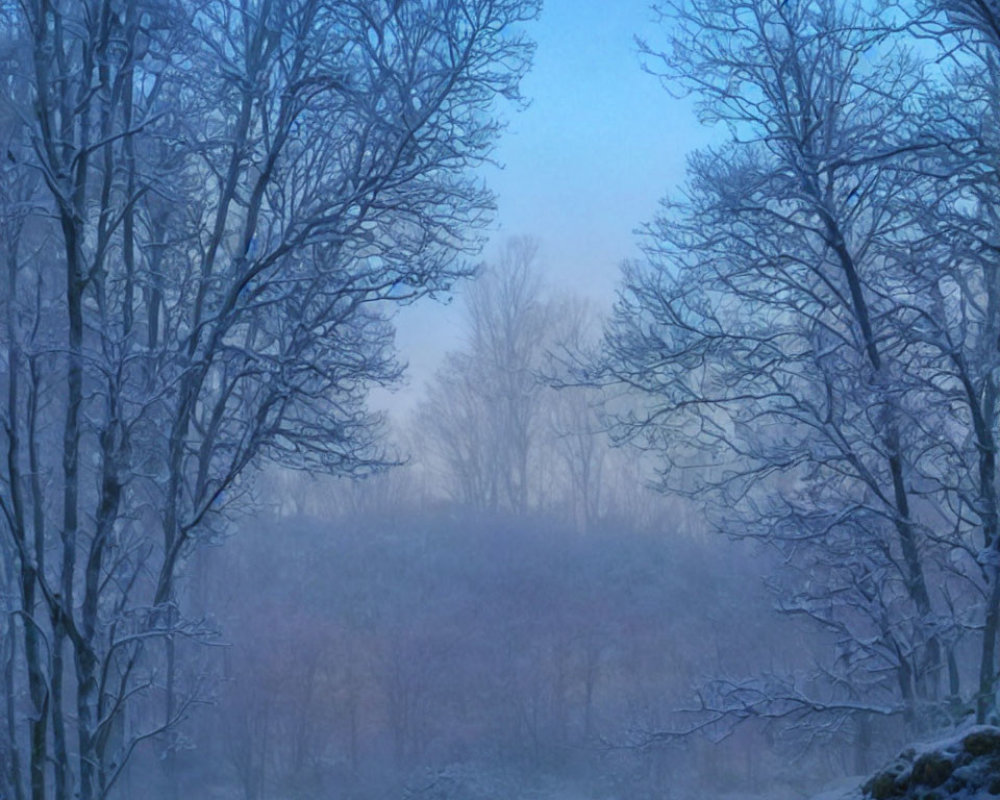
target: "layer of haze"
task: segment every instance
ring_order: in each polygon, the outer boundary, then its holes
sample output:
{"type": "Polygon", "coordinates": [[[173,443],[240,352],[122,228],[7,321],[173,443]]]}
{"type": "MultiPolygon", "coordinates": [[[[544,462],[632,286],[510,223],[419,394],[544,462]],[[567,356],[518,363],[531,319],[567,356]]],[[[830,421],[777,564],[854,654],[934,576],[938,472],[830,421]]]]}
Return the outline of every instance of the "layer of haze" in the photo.
{"type": "MultiPolygon", "coordinates": [[[[498,217],[484,258],[489,261],[499,243],[509,236],[529,235],[541,240],[539,268],[547,282],[591,299],[600,310],[611,304],[622,260],[639,254],[634,230],[655,213],[657,201],[682,179],[686,153],[706,137],[687,103],[672,98],[652,75],[643,72],[635,39],[638,34],[655,46],[659,30],[647,0],[546,0],[542,16],[527,32],[538,43],[534,66],[522,88],[532,104],[522,112],[503,109],[509,123],[495,155],[504,168],[484,170],[485,181],[498,194],[498,217]]],[[[443,353],[461,345],[461,290],[459,286],[450,305],[426,301],[402,310],[397,319],[399,352],[409,365],[407,386],[391,396],[377,395],[374,404],[405,413],[421,395],[423,383],[435,371],[443,353]]]]}

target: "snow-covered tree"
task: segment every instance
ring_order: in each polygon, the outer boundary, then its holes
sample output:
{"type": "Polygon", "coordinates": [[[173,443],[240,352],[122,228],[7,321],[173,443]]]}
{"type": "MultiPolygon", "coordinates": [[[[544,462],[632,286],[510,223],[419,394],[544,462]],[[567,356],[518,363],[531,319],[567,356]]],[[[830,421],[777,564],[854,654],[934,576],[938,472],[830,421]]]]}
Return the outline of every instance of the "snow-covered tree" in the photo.
{"type": "Polygon", "coordinates": [[[935,725],[975,703],[981,718],[993,704],[996,573],[990,551],[995,545],[995,313],[986,239],[975,233],[976,224],[989,226],[971,121],[983,119],[985,89],[967,112],[956,112],[946,99],[957,90],[947,72],[916,56],[910,29],[895,9],[864,3],[694,0],[664,4],[668,48],[644,50],[669,87],[692,93],[702,119],[726,126],[728,142],[691,155],[686,189],[645,230],[646,261],[626,268],[624,292],[607,332],[603,376],[636,391],[637,405],[619,420],[618,433],[662,455],[662,486],[698,496],[723,533],[757,538],[780,551],[790,568],[772,579],[782,610],[811,618],[835,635],[840,645],[814,674],[718,686],[705,702],[710,715],[791,717],[821,711],[841,720],[871,714],[901,714],[914,725],[935,725]],[[966,649],[972,636],[983,642],[981,679],[969,690],[966,649]]]}
{"type": "Polygon", "coordinates": [[[397,378],[387,308],[444,289],[469,269],[493,200],[469,170],[487,157],[499,131],[492,110],[497,96],[515,99],[532,51],[520,27],[538,11],[533,0],[211,0],[32,0],[0,9],[3,267],[0,389],[0,538],[16,569],[3,573],[5,678],[12,700],[4,794],[33,800],[105,797],[137,744],[183,718],[190,696],[178,687],[170,653],[178,637],[200,635],[174,601],[174,584],[186,558],[250,490],[249,472],[261,460],[344,473],[379,465],[378,420],[364,409],[367,387],[397,378]],[[166,714],[147,705],[166,692],[166,714]]]}

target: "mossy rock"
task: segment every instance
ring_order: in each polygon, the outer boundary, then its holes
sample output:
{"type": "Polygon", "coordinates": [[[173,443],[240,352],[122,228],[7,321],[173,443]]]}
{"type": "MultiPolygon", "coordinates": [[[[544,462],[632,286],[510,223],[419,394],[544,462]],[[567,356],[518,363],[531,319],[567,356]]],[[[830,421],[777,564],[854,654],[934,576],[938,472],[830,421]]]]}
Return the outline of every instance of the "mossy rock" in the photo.
{"type": "Polygon", "coordinates": [[[957,793],[968,786],[977,784],[977,776],[971,774],[966,772],[959,772],[957,769],[947,781],[944,788],[950,793],[957,793]]]}
{"type": "Polygon", "coordinates": [[[987,730],[977,730],[970,733],[962,739],[963,750],[976,757],[1000,753],[1000,730],[991,729],[987,730]]]}
{"type": "Polygon", "coordinates": [[[911,774],[912,782],[918,784],[934,788],[940,786],[947,781],[954,771],[954,765],[951,760],[939,753],[932,752],[921,755],[914,763],[911,774]]]}
{"type": "Polygon", "coordinates": [[[887,800],[891,798],[904,796],[907,788],[907,782],[904,776],[900,781],[905,771],[904,766],[897,763],[885,771],[876,774],[863,785],[862,792],[876,800],[887,800]]]}

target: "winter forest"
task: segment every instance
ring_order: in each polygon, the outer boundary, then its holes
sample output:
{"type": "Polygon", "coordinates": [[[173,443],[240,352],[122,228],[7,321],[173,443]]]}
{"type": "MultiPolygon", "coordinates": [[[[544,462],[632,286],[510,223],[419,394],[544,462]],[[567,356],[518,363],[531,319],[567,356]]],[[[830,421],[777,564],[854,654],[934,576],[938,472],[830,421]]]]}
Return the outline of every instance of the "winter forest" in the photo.
{"type": "MultiPolygon", "coordinates": [[[[853,788],[905,746],[1000,721],[1000,6],[992,0],[668,0],[646,9],[654,33],[629,40],[632,80],[655,84],[665,103],[681,99],[710,145],[663,140],[662,150],[687,150],[686,175],[633,223],[637,253],[614,262],[618,291],[596,302],[577,279],[549,280],[545,230],[497,231],[498,200],[485,176],[511,121],[526,110],[541,0],[0,0],[0,800],[509,800],[809,798],[840,782],[853,788]],[[432,373],[408,385],[400,313],[416,306],[459,311],[432,373]]],[[[580,13],[613,16],[617,0],[580,0],[580,13]]],[[[865,797],[894,796],[869,784],[865,797]]]]}

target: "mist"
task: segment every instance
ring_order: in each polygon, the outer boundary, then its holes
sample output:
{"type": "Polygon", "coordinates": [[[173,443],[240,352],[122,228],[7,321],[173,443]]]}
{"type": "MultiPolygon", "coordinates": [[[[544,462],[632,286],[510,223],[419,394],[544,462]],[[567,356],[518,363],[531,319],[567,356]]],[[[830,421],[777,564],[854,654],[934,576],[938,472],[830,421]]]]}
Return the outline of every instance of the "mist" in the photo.
{"type": "Polygon", "coordinates": [[[1000,499],[997,464],[1000,413],[999,22],[990,3],[803,0],[622,0],[25,0],[0,9],[0,800],[497,800],[637,800],[657,798],[944,800],[1000,794],[1000,499]]]}

